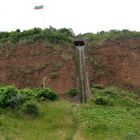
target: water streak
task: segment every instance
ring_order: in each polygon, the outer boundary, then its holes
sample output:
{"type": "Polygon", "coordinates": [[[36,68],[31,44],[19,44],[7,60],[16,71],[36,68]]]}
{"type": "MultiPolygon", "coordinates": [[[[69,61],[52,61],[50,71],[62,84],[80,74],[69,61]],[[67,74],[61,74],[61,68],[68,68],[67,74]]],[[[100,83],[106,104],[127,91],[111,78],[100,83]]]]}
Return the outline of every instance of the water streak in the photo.
{"type": "Polygon", "coordinates": [[[85,57],[85,53],[84,51],[85,47],[83,46],[78,46],[76,47],[77,63],[78,78],[79,84],[80,96],[80,100],[83,104],[83,102],[87,102],[87,97],[90,93],[89,85],[88,80],[87,72],[86,72],[85,57]]]}

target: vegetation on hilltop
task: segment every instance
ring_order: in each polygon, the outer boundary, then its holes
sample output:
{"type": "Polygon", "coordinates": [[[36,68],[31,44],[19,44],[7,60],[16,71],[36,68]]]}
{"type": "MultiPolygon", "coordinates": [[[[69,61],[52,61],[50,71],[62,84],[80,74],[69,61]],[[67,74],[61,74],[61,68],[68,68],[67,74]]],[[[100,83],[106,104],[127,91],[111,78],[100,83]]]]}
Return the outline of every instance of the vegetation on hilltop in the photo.
{"type": "Polygon", "coordinates": [[[100,44],[99,45],[106,41],[116,41],[120,40],[121,42],[121,40],[136,39],[140,39],[140,32],[125,30],[119,31],[121,30],[111,30],[107,32],[102,31],[97,33],[98,34],[88,33],[87,33],[83,35],[86,41],[87,40],[88,42],[92,42],[96,44],[100,44]]]}
{"type": "MultiPolygon", "coordinates": [[[[33,43],[40,41],[45,41],[53,43],[63,43],[65,42],[72,43],[74,37],[70,31],[68,29],[64,28],[60,29],[56,29],[52,27],[42,30],[41,28],[36,28],[28,30],[22,31],[21,32],[18,28],[16,31],[8,32],[0,32],[0,45],[7,44],[7,43],[11,44],[24,43],[28,42],[33,43]]],[[[126,39],[139,39],[140,37],[140,32],[125,30],[119,31],[121,30],[111,30],[107,32],[102,31],[95,34],[93,33],[89,33],[77,35],[83,37],[89,42],[93,42],[96,44],[100,44],[104,42],[105,41],[110,40],[112,41],[126,39]]]]}
{"type": "Polygon", "coordinates": [[[57,29],[50,27],[50,28],[42,30],[43,29],[37,28],[32,29],[24,31],[21,32],[18,28],[16,31],[8,32],[0,32],[0,42],[1,44],[8,43],[17,43],[21,42],[22,43],[27,42],[34,43],[38,41],[47,41],[53,43],[54,43],[71,42],[73,37],[70,31],[69,30],[64,28],[60,29],[57,30],[57,29]]]}

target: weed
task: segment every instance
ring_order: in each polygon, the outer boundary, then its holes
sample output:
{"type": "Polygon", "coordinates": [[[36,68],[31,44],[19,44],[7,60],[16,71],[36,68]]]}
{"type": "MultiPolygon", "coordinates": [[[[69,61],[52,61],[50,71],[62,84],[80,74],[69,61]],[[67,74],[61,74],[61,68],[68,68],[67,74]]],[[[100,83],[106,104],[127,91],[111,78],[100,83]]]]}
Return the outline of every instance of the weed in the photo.
{"type": "Polygon", "coordinates": [[[64,61],[68,61],[72,59],[72,55],[63,53],[61,56],[64,61]]]}
{"type": "Polygon", "coordinates": [[[69,96],[74,97],[78,94],[78,89],[77,88],[73,88],[69,90],[68,93],[69,96]]]}
{"type": "Polygon", "coordinates": [[[37,88],[39,89],[35,89],[35,90],[37,94],[37,98],[43,100],[49,100],[53,101],[58,100],[58,96],[56,92],[48,88],[37,88]]]}
{"type": "Polygon", "coordinates": [[[51,80],[52,79],[55,79],[60,77],[60,73],[58,72],[52,72],[50,75],[51,80]]]}
{"type": "Polygon", "coordinates": [[[39,108],[36,102],[31,100],[30,101],[25,103],[22,108],[22,111],[27,114],[35,116],[38,116],[39,114],[39,108]]]}
{"type": "Polygon", "coordinates": [[[107,98],[103,97],[96,97],[95,102],[95,104],[99,105],[112,106],[113,105],[111,101],[107,98]]]}

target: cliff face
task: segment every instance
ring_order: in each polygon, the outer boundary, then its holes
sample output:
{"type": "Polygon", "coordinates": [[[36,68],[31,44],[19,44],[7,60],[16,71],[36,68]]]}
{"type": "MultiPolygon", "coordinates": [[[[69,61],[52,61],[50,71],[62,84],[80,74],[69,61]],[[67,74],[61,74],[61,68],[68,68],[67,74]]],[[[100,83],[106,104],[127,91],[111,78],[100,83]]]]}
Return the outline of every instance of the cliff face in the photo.
{"type": "Polygon", "coordinates": [[[116,85],[124,87],[131,88],[140,87],[140,40],[129,40],[127,41],[107,42],[103,44],[102,48],[95,50],[92,55],[93,57],[93,70],[95,75],[97,75],[96,79],[95,77],[95,82],[102,83],[106,85],[116,85]]]}
{"type": "MultiPolygon", "coordinates": [[[[38,87],[43,85],[43,79],[46,79],[46,86],[52,88],[61,93],[66,93],[68,89],[72,88],[76,86],[76,78],[75,65],[73,55],[73,50],[71,45],[65,43],[57,45],[48,43],[41,42],[39,43],[31,44],[27,43],[18,45],[17,47],[5,46],[0,48],[0,82],[2,83],[13,84],[20,88],[27,87],[38,87]]],[[[90,84],[97,83],[105,85],[116,85],[131,88],[136,88],[134,87],[140,88],[140,39],[135,40],[131,40],[123,41],[107,41],[103,43],[100,47],[92,45],[87,45],[86,50],[86,59],[87,67],[90,83],[90,84]]]]}

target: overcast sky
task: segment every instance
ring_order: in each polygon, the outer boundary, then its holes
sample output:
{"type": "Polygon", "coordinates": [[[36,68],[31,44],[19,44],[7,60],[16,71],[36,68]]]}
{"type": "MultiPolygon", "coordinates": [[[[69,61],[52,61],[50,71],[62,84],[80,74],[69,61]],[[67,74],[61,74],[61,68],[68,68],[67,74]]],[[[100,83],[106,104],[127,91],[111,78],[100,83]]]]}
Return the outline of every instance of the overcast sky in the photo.
{"type": "Polygon", "coordinates": [[[16,30],[17,28],[22,30],[26,29],[30,29],[36,27],[40,27],[44,28],[51,26],[57,28],[61,28],[65,27],[68,28],[72,28],[76,34],[80,33],[91,32],[95,33],[102,30],[107,31],[113,29],[120,29],[118,30],[126,29],[140,31],[140,0],[0,0],[0,31],[7,31],[16,30]],[[34,10],[34,5],[40,5],[44,4],[45,8],[42,10],[34,10]],[[45,18],[45,23],[44,21],[45,18]]]}

